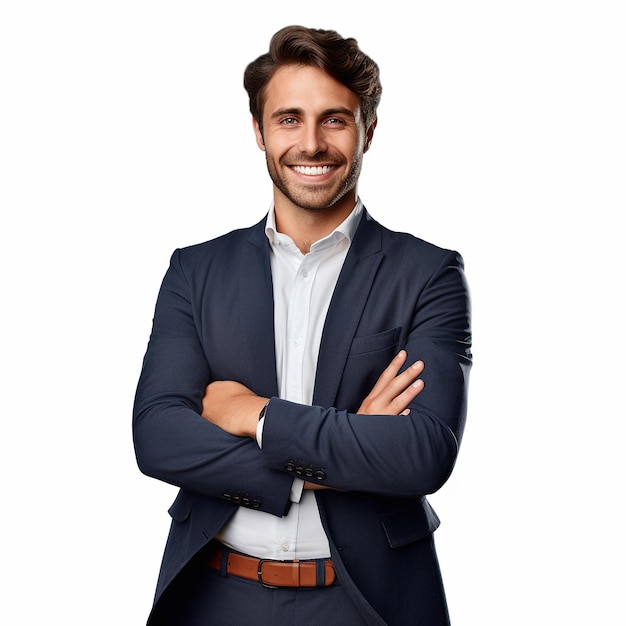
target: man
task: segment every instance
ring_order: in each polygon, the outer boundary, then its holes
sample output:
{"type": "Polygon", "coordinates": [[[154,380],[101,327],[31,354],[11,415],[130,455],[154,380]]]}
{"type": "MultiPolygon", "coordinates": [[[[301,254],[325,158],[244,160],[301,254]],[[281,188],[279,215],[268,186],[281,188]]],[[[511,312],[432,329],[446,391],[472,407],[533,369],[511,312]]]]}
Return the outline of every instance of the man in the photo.
{"type": "Polygon", "coordinates": [[[265,152],[274,198],[268,215],[256,225],[174,253],[159,294],[150,341],[138,387],[134,413],[134,440],[140,470],[181,489],[169,512],[173,518],[149,623],[182,626],[214,624],[425,624],[429,626],[450,623],[432,536],[439,521],[424,496],[442,487],[453,469],[465,421],[468,376],[471,362],[469,303],[461,256],[405,234],[387,231],[369,216],[356,193],[362,160],[373,139],[381,90],[377,65],[359,49],[356,41],[328,31],[289,26],[273,36],[269,51],[248,66],[244,76],[257,144],[265,152]]]}

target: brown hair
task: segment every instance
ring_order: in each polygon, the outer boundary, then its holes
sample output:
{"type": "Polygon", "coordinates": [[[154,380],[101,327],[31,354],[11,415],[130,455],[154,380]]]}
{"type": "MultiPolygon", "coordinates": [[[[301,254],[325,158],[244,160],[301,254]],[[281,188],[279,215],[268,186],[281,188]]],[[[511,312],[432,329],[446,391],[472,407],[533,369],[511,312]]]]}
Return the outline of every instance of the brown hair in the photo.
{"type": "Polygon", "coordinates": [[[318,67],[356,94],[360,99],[365,128],[368,129],[376,119],[376,112],[382,92],[378,65],[360,50],[356,40],[352,38],[343,39],[337,32],[331,30],[313,29],[300,26],[288,26],[275,33],[270,42],[269,51],[259,57],[248,65],[244,74],[244,85],[249,97],[251,112],[262,130],[262,116],[267,84],[279,68],[286,65],[305,65],[318,67]]]}

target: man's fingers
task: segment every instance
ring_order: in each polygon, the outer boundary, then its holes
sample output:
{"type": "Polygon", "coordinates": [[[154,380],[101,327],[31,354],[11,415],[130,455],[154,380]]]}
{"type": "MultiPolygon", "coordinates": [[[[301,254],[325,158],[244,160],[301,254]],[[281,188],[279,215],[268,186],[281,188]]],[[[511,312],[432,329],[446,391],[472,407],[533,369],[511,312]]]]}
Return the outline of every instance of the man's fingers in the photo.
{"type": "Polygon", "coordinates": [[[369,395],[364,400],[359,409],[358,413],[372,414],[376,413],[393,415],[408,414],[408,407],[411,402],[424,388],[424,384],[419,378],[424,369],[424,362],[416,361],[402,372],[398,373],[407,360],[407,354],[405,350],[401,350],[380,376],[369,395]]]}
{"type": "MultiPolygon", "coordinates": [[[[408,397],[410,394],[410,388],[417,380],[424,370],[424,363],[421,361],[417,361],[403,372],[395,376],[380,390],[379,395],[381,399],[391,403],[395,398],[408,397]]],[[[422,391],[420,387],[414,395],[422,391]]]]}
{"type": "Polygon", "coordinates": [[[376,383],[369,394],[370,397],[375,396],[382,392],[387,386],[394,379],[398,372],[404,364],[408,355],[405,350],[401,350],[392,360],[379,377],[376,383]]]}
{"type": "Polygon", "coordinates": [[[411,384],[398,395],[394,397],[390,404],[397,410],[394,414],[407,415],[411,412],[407,407],[424,388],[424,380],[418,379],[411,384]]]}

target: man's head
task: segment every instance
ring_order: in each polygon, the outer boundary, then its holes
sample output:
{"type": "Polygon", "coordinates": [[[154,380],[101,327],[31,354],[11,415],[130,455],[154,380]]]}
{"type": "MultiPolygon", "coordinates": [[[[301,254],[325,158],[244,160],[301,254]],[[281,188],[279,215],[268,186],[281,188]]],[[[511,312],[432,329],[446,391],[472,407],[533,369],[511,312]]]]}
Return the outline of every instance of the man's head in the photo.
{"type": "Polygon", "coordinates": [[[318,67],[352,91],[360,100],[362,117],[366,131],[375,122],[377,109],[382,92],[378,65],[360,50],[356,40],[352,38],[343,39],[337,32],[331,30],[313,29],[300,26],[288,26],[278,31],[271,39],[269,50],[247,66],[244,75],[244,86],[249,96],[250,110],[262,131],[266,86],[279,68],[286,65],[301,65],[318,67]]]}
{"type": "Polygon", "coordinates": [[[329,211],[339,218],[344,217],[355,207],[357,182],[361,171],[363,155],[369,148],[377,121],[376,112],[382,90],[377,65],[359,50],[355,40],[342,38],[335,32],[292,26],[281,30],[272,37],[269,51],[248,66],[244,78],[244,84],[249,94],[254,129],[258,145],[265,153],[269,173],[274,185],[274,197],[277,214],[287,207],[296,207],[310,211],[329,211]]]}

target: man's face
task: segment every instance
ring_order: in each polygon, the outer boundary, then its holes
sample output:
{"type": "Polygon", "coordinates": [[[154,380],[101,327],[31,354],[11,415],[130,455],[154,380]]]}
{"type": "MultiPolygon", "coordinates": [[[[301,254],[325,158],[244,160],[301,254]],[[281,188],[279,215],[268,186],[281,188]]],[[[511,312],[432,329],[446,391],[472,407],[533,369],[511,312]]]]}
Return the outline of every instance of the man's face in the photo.
{"type": "Polygon", "coordinates": [[[275,201],[277,206],[286,202],[307,210],[325,210],[339,208],[352,208],[356,200],[356,186],[361,169],[363,154],[369,146],[375,125],[366,133],[362,122],[359,98],[346,87],[316,67],[291,65],[280,68],[268,83],[263,111],[263,133],[255,120],[254,125],[258,146],[266,152],[268,170],[275,187],[275,201]]]}

